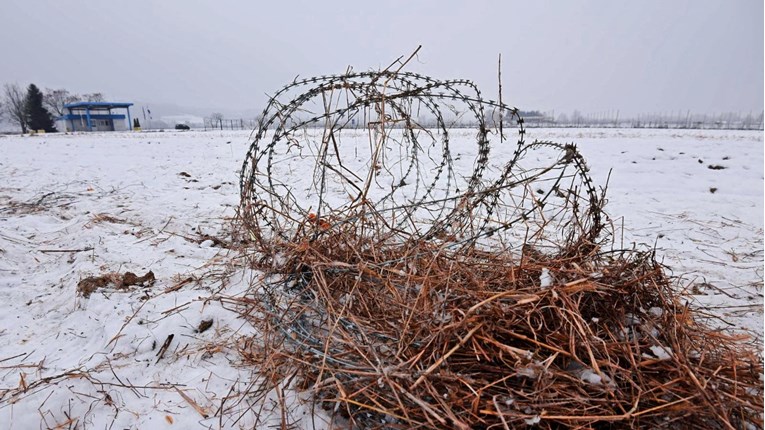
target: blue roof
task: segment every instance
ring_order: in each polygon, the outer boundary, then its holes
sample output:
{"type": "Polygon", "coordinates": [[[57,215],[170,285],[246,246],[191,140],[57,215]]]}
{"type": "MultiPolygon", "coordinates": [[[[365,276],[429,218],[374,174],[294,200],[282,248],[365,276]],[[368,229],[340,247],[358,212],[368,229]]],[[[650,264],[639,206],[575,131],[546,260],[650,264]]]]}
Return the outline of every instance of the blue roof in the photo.
{"type": "Polygon", "coordinates": [[[74,103],[66,104],[65,103],[64,108],[89,108],[87,109],[96,108],[106,109],[117,108],[126,108],[133,105],[133,103],[115,102],[78,102],[74,103]]]}
{"type": "MultiPolygon", "coordinates": [[[[109,115],[105,114],[90,114],[90,119],[103,119],[101,120],[110,119],[114,120],[117,119],[125,119],[127,116],[120,114],[113,114],[109,115]]],[[[58,117],[57,120],[84,120],[87,116],[83,113],[84,114],[69,114],[63,115],[58,117]]]]}

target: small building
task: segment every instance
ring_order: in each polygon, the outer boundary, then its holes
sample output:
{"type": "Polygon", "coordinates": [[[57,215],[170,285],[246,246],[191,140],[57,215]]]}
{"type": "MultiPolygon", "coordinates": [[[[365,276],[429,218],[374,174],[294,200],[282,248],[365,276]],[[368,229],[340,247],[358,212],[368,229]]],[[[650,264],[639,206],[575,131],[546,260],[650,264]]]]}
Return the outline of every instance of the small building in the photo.
{"type": "Polygon", "coordinates": [[[132,129],[132,120],[130,114],[130,107],[133,103],[105,102],[78,102],[63,105],[66,113],[57,119],[57,128],[61,131],[71,132],[74,131],[123,131],[132,129]],[[124,114],[119,112],[124,109],[124,114]]]}

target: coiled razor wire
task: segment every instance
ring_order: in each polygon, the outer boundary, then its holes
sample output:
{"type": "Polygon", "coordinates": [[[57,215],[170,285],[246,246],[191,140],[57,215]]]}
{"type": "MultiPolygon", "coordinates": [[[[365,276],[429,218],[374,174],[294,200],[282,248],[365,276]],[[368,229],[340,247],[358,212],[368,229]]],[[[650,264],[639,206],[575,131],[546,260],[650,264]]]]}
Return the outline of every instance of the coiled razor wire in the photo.
{"type": "Polygon", "coordinates": [[[539,424],[543,428],[617,421],[622,428],[663,425],[670,416],[701,428],[722,428],[749,420],[761,424],[756,386],[762,364],[732,342],[722,342],[703,328],[671,317],[681,312],[667,278],[650,253],[627,253],[605,257],[598,250],[605,240],[603,199],[588,175],[587,166],[574,145],[524,139],[523,120],[515,109],[484,97],[470,80],[443,81],[413,73],[382,71],[316,77],[292,82],[271,97],[254,135],[242,169],[240,217],[256,248],[252,264],[265,271],[266,279],[239,300],[242,315],[258,327],[258,334],[241,341],[240,353],[259,370],[250,395],[265,410],[269,393],[275,393],[283,426],[293,421],[284,388],[309,388],[314,404],[338,413],[357,428],[505,428],[539,424]],[[668,398],[694,398],[697,386],[680,371],[691,360],[727,397],[690,402],[679,411],[661,409],[668,398]],[[675,361],[658,361],[658,369],[644,370],[644,357],[657,347],[675,351],[675,361]],[[519,133],[514,151],[495,151],[506,142],[501,130],[514,125],[519,133]],[[639,319],[659,327],[658,334],[636,335],[630,322],[639,319]],[[687,353],[702,343],[713,350],[701,362],[687,353]],[[593,387],[576,375],[592,370],[604,384],[593,387]],[[747,373],[733,358],[741,356],[753,364],[747,373]],[[494,152],[512,153],[508,160],[498,160],[494,152]]]}
{"type": "MultiPolygon", "coordinates": [[[[338,360],[320,350],[325,340],[318,335],[328,309],[314,303],[315,295],[306,289],[314,274],[300,262],[288,257],[291,252],[327,238],[337,244],[337,250],[360,249],[373,254],[390,246],[396,250],[390,260],[365,261],[373,265],[406,266],[404,259],[421,257],[417,253],[402,256],[397,246],[435,243],[458,254],[477,249],[497,254],[532,251],[565,258],[565,252],[593,246],[602,228],[601,199],[588,175],[586,163],[574,146],[545,141],[526,142],[523,121],[517,109],[483,97],[475,84],[467,80],[442,81],[411,72],[354,72],[296,80],[273,95],[265,109],[244,162],[241,178],[241,218],[275,274],[265,285],[261,299],[271,315],[277,316],[279,330],[300,347],[329,360],[338,360]],[[512,158],[503,165],[490,163],[491,146],[507,144],[496,128],[504,121],[518,127],[518,137],[512,158]],[[474,159],[462,159],[459,169],[451,151],[452,141],[472,134],[474,159]],[[305,303],[313,303],[307,313],[305,303]]],[[[348,272],[348,267],[333,267],[328,272],[348,272]]],[[[340,318],[346,329],[354,330],[353,325],[340,318]]]]}
{"type": "Polygon", "coordinates": [[[425,240],[447,241],[452,246],[511,250],[523,245],[552,251],[564,249],[572,242],[591,243],[602,229],[601,200],[588,175],[585,162],[574,146],[548,142],[525,143],[523,121],[516,109],[483,97],[476,85],[468,80],[438,80],[414,73],[382,71],[323,76],[294,81],[277,92],[267,105],[244,162],[241,178],[241,216],[255,241],[272,253],[285,243],[311,242],[320,237],[353,230],[354,238],[372,239],[379,245],[425,240]],[[491,146],[506,143],[495,127],[505,122],[518,127],[517,148],[504,166],[490,163],[491,146]],[[451,150],[454,139],[463,137],[468,123],[474,139],[473,152],[456,160],[451,150]]]}

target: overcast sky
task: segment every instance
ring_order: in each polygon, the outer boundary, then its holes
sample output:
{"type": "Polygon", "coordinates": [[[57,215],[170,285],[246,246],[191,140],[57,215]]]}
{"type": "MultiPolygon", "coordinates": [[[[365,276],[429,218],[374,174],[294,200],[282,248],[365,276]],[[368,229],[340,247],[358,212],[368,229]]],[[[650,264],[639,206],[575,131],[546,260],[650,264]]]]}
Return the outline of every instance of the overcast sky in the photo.
{"type": "Polygon", "coordinates": [[[465,78],[474,80],[487,96],[497,97],[497,54],[503,54],[503,100],[522,109],[597,112],[620,110],[623,115],[653,112],[760,112],[763,108],[763,0],[517,1],[264,1],[157,1],[1,0],[0,4],[2,52],[0,82],[34,83],[43,88],[66,88],[74,92],[104,92],[109,100],[173,104],[230,111],[261,109],[267,95],[295,77],[344,72],[349,64],[356,70],[377,69],[423,45],[418,57],[406,68],[442,79],[465,78]]]}

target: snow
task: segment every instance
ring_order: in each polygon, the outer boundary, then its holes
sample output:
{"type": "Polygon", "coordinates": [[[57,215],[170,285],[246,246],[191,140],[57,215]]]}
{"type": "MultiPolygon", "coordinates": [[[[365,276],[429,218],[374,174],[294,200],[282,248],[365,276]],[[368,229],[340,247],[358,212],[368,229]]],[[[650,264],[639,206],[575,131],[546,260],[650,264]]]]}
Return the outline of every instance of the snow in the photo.
{"type": "Polygon", "coordinates": [[[198,245],[202,248],[209,248],[213,246],[215,241],[208,239],[203,241],[198,245]]]}
{"type": "Polygon", "coordinates": [[[667,347],[656,345],[649,347],[654,356],[660,360],[667,360],[672,358],[672,350],[667,347]]]}
{"type": "Polygon", "coordinates": [[[553,284],[553,278],[551,274],[550,273],[549,269],[545,268],[543,268],[541,272],[540,279],[540,287],[543,288],[548,288],[552,286],[553,284]]]}
{"type": "MultiPolygon", "coordinates": [[[[257,375],[256,370],[244,365],[237,349],[238,341],[254,331],[233,311],[231,299],[259,280],[260,274],[247,268],[239,257],[212,239],[230,240],[229,224],[238,203],[239,170],[249,144],[247,131],[107,133],[0,137],[0,429],[54,427],[71,420],[83,428],[253,428],[257,413],[241,395],[257,375]],[[86,277],[130,271],[140,276],[151,269],[158,280],[153,286],[122,291],[107,287],[86,298],[76,295],[77,282],[86,277]],[[200,322],[212,318],[213,326],[197,333],[200,322]],[[172,334],[166,353],[158,351],[172,334]]],[[[616,232],[614,248],[654,247],[658,258],[687,281],[696,281],[687,299],[724,318],[724,327],[752,330],[761,346],[763,329],[763,132],[690,130],[531,129],[526,137],[576,143],[588,162],[596,184],[608,187],[608,212],[616,232]]],[[[468,166],[475,154],[474,131],[454,131],[452,152],[468,166]]],[[[514,144],[494,147],[491,160],[498,166],[512,154],[514,144]]],[[[540,276],[541,285],[553,283],[549,271],[540,276]]],[[[310,412],[303,410],[302,423],[311,427],[310,412]]],[[[650,350],[658,359],[671,352],[650,350]]],[[[600,375],[586,375],[592,384],[600,375]]]]}
{"type": "Polygon", "coordinates": [[[533,426],[541,422],[541,417],[538,415],[536,415],[531,418],[527,419],[525,419],[525,423],[530,426],[533,426]]]}
{"type": "Polygon", "coordinates": [[[596,373],[589,369],[582,372],[580,378],[583,380],[592,384],[596,385],[601,383],[603,378],[596,373]]]}

